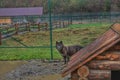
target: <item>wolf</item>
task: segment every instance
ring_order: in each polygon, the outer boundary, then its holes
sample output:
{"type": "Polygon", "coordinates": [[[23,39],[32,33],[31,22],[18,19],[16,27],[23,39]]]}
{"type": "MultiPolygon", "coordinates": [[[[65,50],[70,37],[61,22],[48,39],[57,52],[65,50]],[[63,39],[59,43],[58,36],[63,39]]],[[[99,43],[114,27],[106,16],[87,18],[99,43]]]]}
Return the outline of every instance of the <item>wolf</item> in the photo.
{"type": "Polygon", "coordinates": [[[56,48],[60,53],[64,60],[64,64],[66,64],[69,60],[70,57],[84,47],[80,46],[80,45],[66,46],[65,46],[62,41],[56,41],[56,48]]]}

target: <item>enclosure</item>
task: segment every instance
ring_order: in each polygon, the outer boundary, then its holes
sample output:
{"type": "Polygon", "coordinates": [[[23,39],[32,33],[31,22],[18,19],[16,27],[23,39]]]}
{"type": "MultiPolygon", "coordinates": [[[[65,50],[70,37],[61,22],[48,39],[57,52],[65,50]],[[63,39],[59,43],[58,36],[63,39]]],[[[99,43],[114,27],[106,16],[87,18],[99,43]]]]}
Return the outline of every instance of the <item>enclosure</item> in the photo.
{"type": "MultiPolygon", "coordinates": [[[[0,55],[0,59],[1,61],[18,60],[44,60],[53,61],[55,60],[62,61],[62,58],[58,51],[56,50],[55,45],[56,41],[60,41],[62,40],[65,45],[73,45],[75,44],[80,45],[84,47],[88,45],[88,44],[92,42],[109,28],[109,26],[116,22],[119,23],[120,17],[120,0],[24,0],[8,0],[10,1],[5,0],[1,0],[0,2],[0,55]],[[23,12],[23,15],[19,14],[20,12],[19,8],[24,8],[22,9],[29,8],[38,8],[36,7],[41,7],[43,8],[42,12],[44,12],[41,14],[39,9],[36,13],[30,15],[23,12]],[[3,14],[1,9],[7,9],[11,11],[11,8],[17,9],[11,13],[10,14],[12,15],[6,15],[4,14],[8,14],[6,10],[3,14]],[[16,13],[17,15],[14,14],[16,13]]],[[[24,11],[29,12],[29,9],[24,11]]],[[[32,13],[36,11],[33,11],[29,13],[32,13]]]]}

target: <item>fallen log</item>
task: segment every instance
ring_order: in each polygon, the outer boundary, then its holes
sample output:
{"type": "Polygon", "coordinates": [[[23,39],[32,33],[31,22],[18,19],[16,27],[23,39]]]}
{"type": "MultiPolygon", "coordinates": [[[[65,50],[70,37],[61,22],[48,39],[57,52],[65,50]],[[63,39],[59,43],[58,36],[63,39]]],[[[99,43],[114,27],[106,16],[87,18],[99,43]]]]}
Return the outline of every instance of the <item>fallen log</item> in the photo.
{"type": "Polygon", "coordinates": [[[91,69],[95,69],[108,70],[120,70],[120,61],[106,61],[96,60],[98,61],[95,60],[90,62],[86,65],[91,69]]]}
{"type": "Polygon", "coordinates": [[[111,71],[109,70],[90,70],[90,73],[88,77],[88,80],[111,80],[111,71]]]}
{"type": "Polygon", "coordinates": [[[116,51],[108,51],[110,52],[105,52],[102,54],[96,57],[97,60],[116,60],[116,61],[120,60],[120,52],[116,51]]]}
{"type": "Polygon", "coordinates": [[[85,78],[89,75],[89,70],[87,66],[84,66],[80,67],[77,71],[77,72],[80,77],[80,78],[84,79],[85,78]]]}
{"type": "Polygon", "coordinates": [[[111,80],[111,71],[109,70],[90,70],[89,75],[86,77],[81,77],[77,74],[77,70],[76,70],[72,72],[71,75],[71,80],[111,80]]]}

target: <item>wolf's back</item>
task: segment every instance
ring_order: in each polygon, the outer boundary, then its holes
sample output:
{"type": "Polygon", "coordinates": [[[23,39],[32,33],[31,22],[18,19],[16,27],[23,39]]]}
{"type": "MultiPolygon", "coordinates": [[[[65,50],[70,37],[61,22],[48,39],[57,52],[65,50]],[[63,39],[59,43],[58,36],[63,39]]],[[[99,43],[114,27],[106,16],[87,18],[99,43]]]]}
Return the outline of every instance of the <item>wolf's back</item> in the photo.
{"type": "Polygon", "coordinates": [[[75,45],[71,46],[67,46],[67,53],[70,57],[71,56],[77,52],[82,48],[84,48],[82,46],[78,45],[75,45]]]}

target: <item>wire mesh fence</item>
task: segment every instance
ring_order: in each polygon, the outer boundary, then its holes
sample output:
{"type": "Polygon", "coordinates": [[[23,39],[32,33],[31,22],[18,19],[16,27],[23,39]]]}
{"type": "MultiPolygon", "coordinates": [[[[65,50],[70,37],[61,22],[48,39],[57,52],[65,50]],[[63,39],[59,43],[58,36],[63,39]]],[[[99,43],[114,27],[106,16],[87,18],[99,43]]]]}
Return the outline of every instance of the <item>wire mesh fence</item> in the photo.
{"type": "MultiPolygon", "coordinates": [[[[0,48],[1,52],[0,53],[6,53],[7,55],[11,54],[15,54],[18,50],[20,52],[19,55],[30,53],[32,57],[27,59],[35,58],[42,59],[40,58],[48,59],[53,58],[62,59],[55,48],[55,44],[57,40],[58,41],[63,40],[66,45],[77,44],[84,45],[85,42],[90,41],[86,36],[84,33],[84,28],[82,31],[81,27],[87,27],[86,31],[92,27],[88,27],[90,26],[96,26],[94,27],[101,26],[108,26],[116,22],[120,22],[120,19],[119,4],[116,3],[116,1],[110,0],[90,0],[92,1],[86,0],[56,0],[58,1],[52,0],[34,0],[32,3],[34,4],[28,4],[27,0],[22,2],[16,0],[16,4],[13,6],[14,5],[7,5],[7,3],[3,0],[0,5],[2,9],[3,8],[7,7],[12,7],[16,8],[20,7],[24,8],[29,7],[43,6],[43,14],[39,16],[38,15],[34,15],[30,16],[29,15],[15,16],[1,16],[0,19],[0,29],[1,33],[0,40],[0,48]],[[81,37],[82,33],[83,33],[84,37],[81,37]],[[17,4],[18,2],[21,4],[17,4]],[[117,8],[114,7],[118,6],[117,7],[117,8]],[[81,31],[81,33],[78,32],[81,31]]],[[[14,58],[15,59],[19,59],[24,57],[15,58],[19,56],[17,54],[14,58]]],[[[92,36],[91,40],[95,40],[92,38],[97,38],[92,36]]],[[[89,33],[92,35],[93,31],[89,33]]],[[[12,0],[9,2],[12,4],[12,0]]],[[[0,59],[4,59],[2,58],[0,58],[0,59]]]]}

